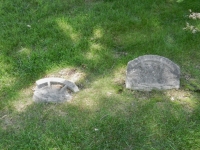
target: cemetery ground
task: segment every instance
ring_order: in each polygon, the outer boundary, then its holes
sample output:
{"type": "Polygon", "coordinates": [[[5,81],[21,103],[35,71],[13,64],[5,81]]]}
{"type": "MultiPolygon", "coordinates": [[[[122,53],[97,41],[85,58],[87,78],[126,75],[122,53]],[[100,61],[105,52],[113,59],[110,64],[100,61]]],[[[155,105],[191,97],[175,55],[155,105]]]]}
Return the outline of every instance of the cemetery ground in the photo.
{"type": "Polygon", "coordinates": [[[0,0],[0,128],[0,149],[25,149],[49,149],[53,150],[70,149],[140,149],[150,150],[167,149],[173,150],[184,149],[200,149],[200,31],[200,20],[188,18],[191,12],[200,12],[199,0],[81,0],[50,1],[40,0],[33,0],[29,1],[19,0],[14,2],[10,0],[0,0]],[[181,86],[179,90],[152,91],[148,92],[125,90],[126,69],[128,61],[146,54],[159,55],[168,58],[180,66],[181,72],[181,86]],[[40,103],[33,103],[32,98],[36,80],[49,76],[61,77],[75,81],[81,91],[73,94],[73,98],[69,102],[54,104],[40,103]],[[194,28],[182,29],[190,25],[194,28]]]}

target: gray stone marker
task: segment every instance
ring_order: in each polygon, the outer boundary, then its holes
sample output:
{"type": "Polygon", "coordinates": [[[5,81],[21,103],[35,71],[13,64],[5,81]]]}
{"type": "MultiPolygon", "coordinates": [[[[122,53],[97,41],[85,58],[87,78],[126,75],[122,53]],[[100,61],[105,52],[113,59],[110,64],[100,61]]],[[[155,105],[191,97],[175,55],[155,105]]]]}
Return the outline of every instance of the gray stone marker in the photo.
{"type": "Polygon", "coordinates": [[[128,62],[126,80],[126,88],[134,90],[150,91],[154,89],[162,90],[163,89],[174,89],[172,88],[178,89],[180,86],[180,70],[179,66],[174,63],[170,60],[164,57],[155,55],[145,55],[137,58],[133,60],[128,62]]]}
{"type": "Polygon", "coordinates": [[[36,102],[53,102],[57,103],[58,102],[62,102],[71,99],[71,96],[67,90],[68,89],[72,91],[73,92],[78,92],[79,90],[77,86],[74,83],[61,78],[44,78],[37,81],[36,82],[36,87],[34,92],[33,99],[36,102]]]}

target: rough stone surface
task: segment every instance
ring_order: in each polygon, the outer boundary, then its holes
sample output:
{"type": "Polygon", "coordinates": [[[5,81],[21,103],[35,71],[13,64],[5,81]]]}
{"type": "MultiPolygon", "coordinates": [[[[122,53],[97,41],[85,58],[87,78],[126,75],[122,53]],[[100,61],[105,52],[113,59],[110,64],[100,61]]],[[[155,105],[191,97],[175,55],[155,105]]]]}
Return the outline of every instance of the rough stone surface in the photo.
{"type": "Polygon", "coordinates": [[[164,57],[155,55],[145,55],[137,58],[133,60],[128,62],[126,80],[126,88],[130,89],[135,90],[149,91],[155,89],[161,90],[164,89],[174,89],[172,88],[178,89],[180,86],[180,70],[179,66],[174,63],[170,60],[164,57]]]}
{"type": "Polygon", "coordinates": [[[45,79],[41,79],[37,81],[36,82],[36,87],[34,92],[33,99],[36,102],[62,102],[71,99],[71,96],[67,90],[68,89],[72,91],[73,92],[78,92],[79,90],[77,86],[74,83],[61,78],[43,78],[45,79]]]}

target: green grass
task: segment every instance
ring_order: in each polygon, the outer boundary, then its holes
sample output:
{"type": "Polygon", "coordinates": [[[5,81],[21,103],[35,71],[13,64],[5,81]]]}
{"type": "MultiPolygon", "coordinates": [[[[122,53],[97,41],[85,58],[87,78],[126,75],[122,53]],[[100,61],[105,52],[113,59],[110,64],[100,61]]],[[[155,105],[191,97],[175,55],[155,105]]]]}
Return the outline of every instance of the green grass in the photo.
{"type": "Polygon", "coordinates": [[[186,26],[186,22],[197,27],[200,27],[200,20],[193,20],[188,18],[190,8],[194,12],[200,12],[199,0],[192,1],[188,0],[115,0],[58,0],[54,1],[36,0],[19,0],[14,2],[10,0],[0,0],[0,129],[0,149],[47,149],[51,150],[72,149],[142,149],[146,150],[163,149],[175,150],[182,149],[200,149],[200,104],[199,100],[200,82],[200,43],[200,32],[194,34],[188,30],[182,30],[186,26]],[[153,54],[163,56],[168,58],[180,66],[181,70],[181,88],[177,90],[142,92],[126,90],[124,84],[125,74],[127,62],[144,54],[153,54]],[[81,89],[79,93],[73,95],[73,100],[62,104],[36,104],[32,102],[32,90],[36,80],[52,74],[58,75],[59,71],[68,68],[76,71],[71,73],[80,73],[83,78],[76,83],[81,89]]]}

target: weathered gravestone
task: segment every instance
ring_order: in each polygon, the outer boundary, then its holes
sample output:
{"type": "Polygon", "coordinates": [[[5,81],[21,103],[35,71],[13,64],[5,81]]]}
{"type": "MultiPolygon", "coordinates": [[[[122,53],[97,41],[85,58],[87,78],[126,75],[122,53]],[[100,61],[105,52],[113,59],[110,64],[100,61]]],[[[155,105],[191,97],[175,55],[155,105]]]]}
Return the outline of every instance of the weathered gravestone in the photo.
{"type": "Polygon", "coordinates": [[[138,90],[149,91],[155,89],[161,90],[164,89],[174,89],[172,88],[178,89],[180,86],[180,70],[179,66],[174,63],[170,60],[164,57],[159,56],[155,55],[145,55],[137,58],[133,60],[128,62],[127,70],[126,83],[126,88],[134,90],[138,90]]]}
{"type": "Polygon", "coordinates": [[[78,92],[79,90],[77,86],[74,83],[61,78],[44,78],[37,81],[36,82],[36,87],[34,92],[33,99],[36,102],[53,102],[57,103],[58,102],[62,102],[71,99],[71,95],[70,94],[67,90],[71,90],[73,92],[78,92]]]}

